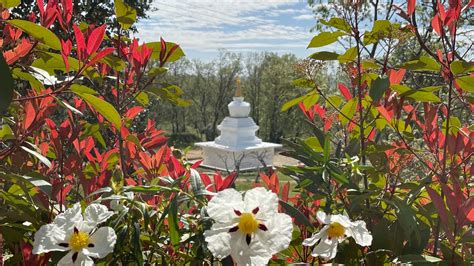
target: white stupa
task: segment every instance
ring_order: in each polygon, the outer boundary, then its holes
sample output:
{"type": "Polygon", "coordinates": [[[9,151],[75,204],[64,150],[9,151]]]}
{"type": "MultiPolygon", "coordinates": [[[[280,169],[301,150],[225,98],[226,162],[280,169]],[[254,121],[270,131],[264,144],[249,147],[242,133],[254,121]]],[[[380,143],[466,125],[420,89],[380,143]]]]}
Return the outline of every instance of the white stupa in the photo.
{"type": "Polygon", "coordinates": [[[247,170],[261,168],[265,166],[273,166],[274,149],[283,146],[280,144],[264,142],[256,136],[256,132],[259,128],[249,115],[251,108],[249,103],[245,102],[241,92],[240,83],[240,79],[237,79],[237,89],[232,101],[228,106],[230,116],[226,117],[217,128],[222,133],[213,141],[196,143],[195,145],[201,147],[203,151],[203,161],[201,165],[207,167],[221,170],[232,171],[237,169],[242,170],[247,170]]]}

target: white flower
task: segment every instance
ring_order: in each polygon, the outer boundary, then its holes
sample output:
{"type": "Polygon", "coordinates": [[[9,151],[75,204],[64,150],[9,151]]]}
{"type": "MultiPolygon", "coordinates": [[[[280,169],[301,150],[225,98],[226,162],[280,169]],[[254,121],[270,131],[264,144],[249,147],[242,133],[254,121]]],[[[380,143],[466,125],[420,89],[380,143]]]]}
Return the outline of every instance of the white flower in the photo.
{"type": "Polygon", "coordinates": [[[282,213],[278,213],[278,198],[276,194],[263,188],[259,187],[250,190],[246,192],[242,201],[242,194],[234,189],[227,189],[217,193],[208,203],[207,212],[215,222],[210,230],[204,231],[205,239],[212,254],[219,259],[232,255],[235,262],[239,265],[266,265],[272,255],[287,248],[292,238],[293,225],[290,216],[282,213]]]}
{"type": "Polygon", "coordinates": [[[327,260],[332,259],[336,256],[338,243],[342,242],[348,237],[352,237],[358,245],[365,246],[370,246],[372,242],[372,236],[367,229],[364,221],[360,220],[353,222],[345,215],[326,215],[324,212],[318,211],[317,216],[318,221],[326,225],[317,233],[313,234],[313,236],[303,241],[303,246],[314,246],[319,240],[319,244],[313,249],[312,256],[319,256],[327,260]]]}
{"type": "Polygon", "coordinates": [[[126,192],[125,191],[124,196],[118,196],[118,198],[110,201],[110,208],[115,211],[117,212],[121,212],[123,211],[128,212],[129,208],[128,206],[127,208],[127,202],[132,201],[133,201],[134,197],[134,193],[132,192],[126,192]]]}
{"type": "Polygon", "coordinates": [[[108,210],[106,206],[99,204],[90,204],[85,210],[82,216],[80,203],[76,203],[73,207],[58,215],[51,224],[44,225],[36,232],[33,247],[33,254],[39,254],[54,251],[69,251],[58,263],[58,265],[94,265],[92,258],[102,258],[113,251],[116,240],[116,235],[114,231],[111,227],[101,227],[96,230],[97,225],[104,222],[111,217],[114,213],[108,210]]]}

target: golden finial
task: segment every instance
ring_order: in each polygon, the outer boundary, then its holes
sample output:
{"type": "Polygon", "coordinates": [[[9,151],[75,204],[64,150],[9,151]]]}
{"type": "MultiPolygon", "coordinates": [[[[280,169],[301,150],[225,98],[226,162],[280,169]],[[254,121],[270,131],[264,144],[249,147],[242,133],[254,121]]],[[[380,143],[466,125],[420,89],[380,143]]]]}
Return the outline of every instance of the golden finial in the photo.
{"type": "Polygon", "coordinates": [[[236,83],[237,87],[234,97],[242,97],[241,84],[241,82],[240,77],[237,77],[236,79],[236,83]]]}

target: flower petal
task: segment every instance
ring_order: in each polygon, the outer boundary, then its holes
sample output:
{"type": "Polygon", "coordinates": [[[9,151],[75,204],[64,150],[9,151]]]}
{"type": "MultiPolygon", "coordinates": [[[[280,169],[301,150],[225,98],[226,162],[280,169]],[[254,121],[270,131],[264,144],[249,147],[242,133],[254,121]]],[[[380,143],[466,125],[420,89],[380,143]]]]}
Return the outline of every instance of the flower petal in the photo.
{"type": "Polygon", "coordinates": [[[333,215],[329,215],[329,219],[330,223],[336,222],[342,225],[343,227],[347,228],[351,226],[352,224],[352,223],[349,218],[345,215],[342,215],[337,214],[333,215]]]}
{"type": "Polygon", "coordinates": [[[272,218],[274,214],[278,212],[278,196],[273,192],[262,187],[258,187],[250,190],[245,193],[244,201],[245,207],[245,212],[251,212],[257,208],[259,208],[255,218],[264,220],[272,218]]]}
{"type": "Polygon", "coordinates": [[[73,205],[73,207],[68,209],[64,212],[56,216],[53,222],[56,226],[62,229],[63,231],[68,232],[72,232],[75,226],[76,227],[82,223],[83,219],[82,215],[82,211],[80,203],[77,203],[73,205]]]}
{"type": "Polygon", "coordinates": [[[328,225],[325,225],[319,232],[314,234],[309,238],[305,239],[302,244],[305,246],[311,246],[315,245],[317,241],[318,241],[322,238],[327,237],[327,233],[326,232],[329,227],[328,225]]]}
{"type": "Polygon", "coordinates": [[[207,212],[211,218],[215,220],[218,223],[228,223],[237,217],[233,210],[242,210],[244,206],[241,193],[233,189],[226,189],[219,192],[208,202],[207,212]]]}
{"type": "Polygon", "coordinates": [[[346,232],[347,236],[349,236],[353,237],[356,243],[362,246],[370,246],[372,243],[372,236],[366,227],[366,223],[364,221],[361,220],[353,222],[351,227],[347,228],[346,232]]]}
{"type": "Polygon", "coordinates": [[[336,256],[337,252],[337,249],[338,241],[335,237],[330,240],[327,238],[323,238],[315,248],[313,249],[312,256],[316,257],[319,256],[327,260],[332,259],[336,256]]]}
{"type": "Polygon", "coordinates": [[[88,247],[83,250],[84,254],[91,257],[98,258],[102,258],[109,254],[109,253],[113,252],[116,241],[116,235],[114,230],[110,227],[101,227],[91,235],[89,241],[93,246],[88,247]]]}
{"type": "Polygon", "coordinates": [[[291,217],[289,215],[282,213],[276,213],[271,219],[266,221],[265,224],[268,230],[266,231],[262,231],[258,230],[255,234],[256,236],[256,240],[261,241],[263,245],[267,250],[270,255],[274,255],[280,251],[286,249],[291,241],[293,229],[293,225],[291,217]]]}
{"type": "Polygon", "coordinates": [[[220,230],[207,230],[204,232],[205,240],[208,244],[207,243],[207,247],[216,258],[221,259],[231,254],[231,235],[226,228],[220,230]]]}
{"type": "Polygon", "coordinates": [[[272,255],[264,245],[259,240],[252,239],[249,246],[246,241],[246,235],[239,232],[231,234],[231,253],[232,257],[237,265],[266,265],[270,259],[272,255]]]}
{"type": "Polygon", "coordinates": [[[93,203],[95,204],[91,204],[85,209],[84,218],[84,222],[93,228],[97,226],[99,224],[104,222],[111,217],[114,213],[113,211],[109,211],[107,207],[101,204],[97,204],[93,203]]]}
{"type": "Polygon", "coordinates": [[[52,251],[66,251],[70,249],[57,244],[63,243],[67,243],[67,239],[66,234],[62,229],[58,227],[54,224],[48,224],[42,226],[35,234],[32,253],[37,254],[46,253],[52,251]]]}
{"type": "Polygon", "coordinates": [[[317,216],[317,220],[321,223],[325,224],[329,224],[330,222],[330,215],[325,215],[327,214],[321,211],[318,211],[316,215],[317,216]]]}
{"type": "Polygon", "coordinates": [[[82,253],[83,252],[70,251],[59,261],[57,265],[60,266],[68,266],[72,265],[77,266],[75,265],[86,266],[90,266],[94,265],[94,263],[92,259],[82,253]],[[73,256],[76,256],[74,263],[73,261],[73,256]],[[76,254],[78,255],[73,255],[76,254]]]}

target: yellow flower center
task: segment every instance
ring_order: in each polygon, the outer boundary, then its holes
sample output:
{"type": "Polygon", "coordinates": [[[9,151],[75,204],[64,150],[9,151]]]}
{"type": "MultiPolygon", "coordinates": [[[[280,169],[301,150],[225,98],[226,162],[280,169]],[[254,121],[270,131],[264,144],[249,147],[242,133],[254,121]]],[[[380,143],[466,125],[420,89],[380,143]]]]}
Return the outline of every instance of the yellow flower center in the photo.
{"type": "Polygon", "coordinates": [[[69,245],[73,251],[79,251],[84,248],[88,246],[89,242],[89,234],[88,234],[84,232],[74,232],[70,238],[69,243],[69,245]]]}
{"type": "Polygon", "coordinates": [[[257,221],[252,213],[242,213],[239,218],[240,218],[238,225],[239,230],[244,233],[246,234],[250,234],[256,231],[258,227],[258,221],[257,221]]]}
{"type": "Polygon", "coordinates": [[[338,222],[334,222],[330,224],[328,230],[327,229],[327,234],[329,238],[337,237],[341,237],[343,236],[345,232],[345,228],[339,223],[338,222]]]}

